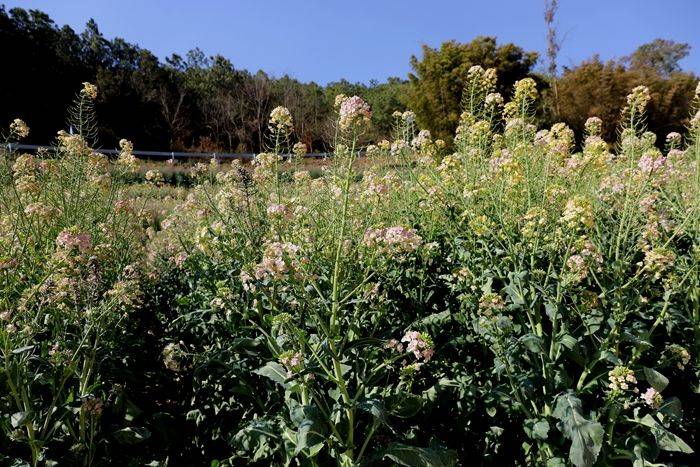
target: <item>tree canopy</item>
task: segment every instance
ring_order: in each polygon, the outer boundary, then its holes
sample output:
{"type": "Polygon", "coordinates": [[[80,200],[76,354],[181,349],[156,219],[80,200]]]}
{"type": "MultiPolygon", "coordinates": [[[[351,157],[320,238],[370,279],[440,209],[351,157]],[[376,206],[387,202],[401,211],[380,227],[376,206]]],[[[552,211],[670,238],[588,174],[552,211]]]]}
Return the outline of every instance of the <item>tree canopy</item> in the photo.
{"type": "Polygon", "coordinates": [[[689,45],[661,39],[645,44],[627,58],[603,63],[596,56],[555,76],[543,76],[533,71],[539,56],[512,43],[498,44],[495,37],[478,37],[467,43],[448,41],[436,48],[423,45],[421,56],[410,57],[412,70],[407,79],[392,77],[383,82],[353,83],[343,79],[324,85],[301,82],[290,76],[274,77],[264,72],[240,69],[222,55],[208,56],[196,47],[184,56],[174,55],[162,60],[147,50],[119,38],[107,40],[92,19],[80,34],[67,26],[58,26],[42,11],[0,7],[0,46],[7,69],[0,76],[0,118],[6,122],[19,116],[32,127],[32,142],[40,144],[52,143],[57,131],[65,127],[66,109],[83,81],[95,82],[99,89],[97,108],[99,117],[98,140],[101,147],[115,147],[120,138],[130,139],[138,149],[261,152],[268,115],[275,106],[284,105],[293,113],[296,136],[314,150],[327,150],[333,143],[334,98],[338,93],[363,96],[373,108],[371,139],[389,138],[392,129],[392,113],[410,108],[416,112],[418,124],[449,142],[458,123],[464,82],[469,69],[475,65],[498,70],[498,90],[507,100],[516,81],[529,76],[536,79],[546,97],[556,94],[556,109],[551,101],[537,111],[540,125],[562,120],[581,134],[586,118],[595,114],[605,121],[604,137],[614,139],[619,109],[632,88],[643,83],[651,88],[653,98],[648,122],[651,130],[661,132],[682,130],[697,76],[681,71],[680,62],[690,51],[689,45]],[[556,84],[557,93],[548,92],[549,84],[556,84]]]}
{"type": "Polygon", "coordinates": [[[411,64],[413,71],[409,76],[410,83],[408,105],[416,112],[419,124],[430,130],[437,136],[448,139],[456,127],[461,113],[460,103],[467,73],[472,66],[479,65],[485,68],[496,68],[498,75],[498,89],[502,94],[507,95],[516,81],[529,75],[537,59],[537,53],[525,51],[521,48],[511,43],[498,46],[495,37],[478,37],[466,44],[453,41],[444,42],[438,49],[423,45],[423,57],[411,56],[411,64]]]}

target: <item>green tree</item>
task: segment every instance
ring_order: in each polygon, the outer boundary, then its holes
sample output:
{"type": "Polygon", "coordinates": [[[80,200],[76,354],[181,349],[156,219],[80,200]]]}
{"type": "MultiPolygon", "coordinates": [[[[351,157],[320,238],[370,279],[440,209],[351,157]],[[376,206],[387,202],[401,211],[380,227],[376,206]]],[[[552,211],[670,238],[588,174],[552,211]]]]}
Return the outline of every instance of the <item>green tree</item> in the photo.
{"type": "Polygon", "coordinates": [[[684,124],[690,111],[689,107],[697,82],[697,77],[693,74],[676,71],[667,76],[650,67],[626,67],[624,62],[616,61],[602,62],[597,56],[572,69],[566,69],[558,81],[560,105],[562,110],[561,119],[570,126],[580,135],[583,131],[585,120],[592,115],[603,119],[603,136],[607,141],[614,142],[619,124],[620,109],[625,105],[626,96],[634,87],[642,85],[649,87],[652,99],[648,111],[647,124],[649,129],[661,136],[672,131],[683,131],[684,124]]]}
{"type": "Polygon", "coordinates": [[[668,77],[673,73],[681,70],[679,62],[689,54],[690,50],[690,45],[686,43],[678,43],[671,40],[659,39],[655,40],[639,47],[628,59],[631,69],[635,69],[650,68],[663,77],[668,77]]]}
{"type": "Polygon", "coordinates": [[[507,97],[515,81],[527,77],[537,59],[537,53],[525,51],[512,43],[497,45],[496,38],[481,36],[465,44],[454,41],[445,42],[438,49],[423,45],[423,58],[411,57],[411,64],[413,71],[409,76],[408,105],[416,112],[418,121],[421,126],[430,130],[437,137],[450,138],[457,125],[461,111],[460,104],[465,80],[469,68],[477,64],[485,68],[496,68],[498,73],[498,90],[507,97]]]}
{"type": "Polygon", "coordinates": [[[373,114],[372,118],[376,137],[376,139],[389,137],[392,130],[393,120],[392,113],[397,110],[402,111],[407,107],[407,101],[406,96],[409,86],[407,81],[396,77],[390,77],[386,82],[382,83],[371,81],[366,93],[367,102],[372,106],[373,114]]]}

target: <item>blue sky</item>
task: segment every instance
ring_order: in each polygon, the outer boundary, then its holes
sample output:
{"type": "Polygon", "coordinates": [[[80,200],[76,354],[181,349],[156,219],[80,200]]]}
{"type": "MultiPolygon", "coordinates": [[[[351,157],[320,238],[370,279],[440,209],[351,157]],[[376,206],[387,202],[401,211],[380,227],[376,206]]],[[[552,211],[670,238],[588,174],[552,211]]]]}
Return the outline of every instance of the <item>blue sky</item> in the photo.
{"type": "MultiPolygon", "coordinates": [[[[120,37],[150,50],[162,58],[173,53],[182,54],[197,46],[210,55],[218,53],[228,57],[237,68],[262,69],[277,76],[289,74],[301,80],[323,83],[343,78],[355,81],[383,80],[390,76],[405,77],[410,70],[409,59],[412,54],[420,54],[421,44],[436,46],[446,40],[468,41],[478,35],[495,35],[501,43],[513,42],[528,50],[543,51],[546,46],[543,16],[543,0],[336,0],[119,0],[0,0],[8,9],[15,6],[45,10],[59,25],[66,24],[81,32],[88,18],[95,18],[106,38],[120,37]]],[[[684,69],[700,73],[700,0],[561,0],[557,23],[564,42],[559,61],[561,65],[573,65],[597,53],[605,59],[628,55],[639,45],[659,37],[688,43],[692,46],[691,55],[682,62],[684,69]]]]}

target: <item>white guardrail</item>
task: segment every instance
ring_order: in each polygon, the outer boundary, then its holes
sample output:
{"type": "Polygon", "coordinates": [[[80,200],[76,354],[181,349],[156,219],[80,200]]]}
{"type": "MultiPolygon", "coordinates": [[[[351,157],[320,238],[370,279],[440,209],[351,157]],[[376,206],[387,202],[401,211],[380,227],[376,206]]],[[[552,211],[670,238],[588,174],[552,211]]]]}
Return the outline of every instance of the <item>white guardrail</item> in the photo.
{"type": "MultiPolygon", "coordinates": [[[[132,154],[137,157],[146,159],[165,160],[169,160],[174,161],[180,159],[230,159],[251,160],[255,158],[255,153],[228,153],[206,152],[184,152],[162,151],[149,151],[133,150],[132,154]]],[[[21,150],[26,151],[53,150],[56,146],[48,146],[25,144],[18,144],[10,143],[6,146],[9,151],[21,150]]],[[[121,152],[117,149],[95,149],[95,151],[102,154],[116,156],[121,152]]],[[[325,158],[331,156],[332,153],[309,153],[304,156],[310,158],[325,158]]],[[[282,154],[284,158],[291,157],[291,154],[282,154]]]]}

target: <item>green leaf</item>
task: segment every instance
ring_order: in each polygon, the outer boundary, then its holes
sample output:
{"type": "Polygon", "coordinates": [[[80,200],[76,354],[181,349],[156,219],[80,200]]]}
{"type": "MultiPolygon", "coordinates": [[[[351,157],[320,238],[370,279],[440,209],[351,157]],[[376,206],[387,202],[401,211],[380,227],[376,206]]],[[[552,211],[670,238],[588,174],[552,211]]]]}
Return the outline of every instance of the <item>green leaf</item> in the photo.
{"type": "Polygon", "coordinates": [[[634,421],[642,425],[649,427],[656,440],[658,446],[661,450],[688,453],[694,453],[693,449],[680,438],[669,431],[649,414],[640,419],[636,417],[634,421]]]}
{"type": "Polygon", "coordinates": [[[665,415],[678,418],[682,418],[682,410],[681,401],[676,397],[672,397],[667,399],[666,398],[662,406],[657,410],[665,415]]]}
{"type": "Polygon", "coordinates": [[[151,435],[150,431],[145,428],[141,427],[126,427],[115,432],[114,436],[117,440],[119,442],[123,444],[137,444],[142,442],[148,439],[151,435]]]}
{"type": "Polygon", "coordinates": [[[356,339],[350,342],[342,349],[341,354],[352,348],[364,346],[382,347],[384,341],[380,339],[376,338],[359,338],[361,339],[356,339]]]}
{"type": "Polygon", "coordinates": [[[285,368],[280,364],[276,362],[269,362],[264,366],[252,372],[254,373],[266,377],[281,385],[282,387],[286,388],[290,385],[286,382],[287,378],[287,372],[285,368]]]}
{"type": "Polygon", "coordinates": [[[601,424],[587,419],[582,414],[582,405],[580,399],[570,392],[557,397],[553,416],[561,421],[557,424],[560,430],[572,443],[569,453],[569,459],[575,466],[580,467],[584,466],[589,467],[594,464],[599,454],[603,441],[604,430],[601,424]]]}
{"type": "Polygon", "coordinates": [[[400,443],[393,443],[383,451],[383,458],[387,458],[403,466],[416,467],[435,467],[452,466],[456,465],[457,457],[455,451],[441,450],[433,448],[421,448],[407,445],[400,443]]]}
{"type": "Polygon", "coordinates": [[[323,429],[323,423],[317,418],[312,419],[306,419],[301,422],[297,432],[297,442],[295,451],[295,455],[298,455],[302,450],[307,449],[309,450],[309,456],[312,457],[318,454],[323,447],[325,442],[326,436],[323,429]]]}
{"type": "Polygon", "coordinates": [[[578,342],[575,338],[568,334],[565,334],[560,337],[560,342],[562,345],[570,350],[574,349],[578,344],[578,342]]]}
{"type": "Polygon", "coordinates": [[[399,392],[401,393],[389,395],[386,399],[386,405],[389,413],[394,416],[402,418],[409,418],[417,414],[422,407],[423,403],[422,397],[408,392],[399,392]]]}
{"type": "Polygon", "coordinates": [[[374,398],[370,398],[361,400],[357,405],[360,409],[370,413],[376,419],[383,424],[387,424],[386,410],[383,404],[380,400],[374,398]]]}
{"type": "Polygon", "coordinates": [[[607,350],[606,351],[602,351],[600,354],[599,361],[607,361],[615,365],[621,365],[623,362],[615,355],[611,352],[607,350]]]}
{"type": "Polygon", "coordinates": [[[637,444],[634,448],[632,455],[633,463],[633,467],[665,467],[667,464],[656,464],[649,461],[644,457],[645,451],[646,446],[642,444],[637,444]]]}
{"type": "Polygon", "coordinates": [[[12,414],[10,418],[11,424],[13,428],[17,428],[22,425],[23,425],[27,418],[26,412],[19,412],[12,414]]]}
{"type": "Polygon", "coordinates": [[[526,433],[531,439],[540,440],[546,440],[548,436],[548,432],[550,428],[549,423],[543,419],[539,420],[533,419],[529,419],[525,421],[524,429],[526,433]]]}
{"type": "Polygon", "coordinates": [[[646,378],[648,382],[656,391],[660,392],[664,390],[669,384],[669,380],[663,375],[655,370],[650,368],[644,367],[643,370],[646,378]]]}
{"type": "Polygon", "coordinates": [[[294,455],[298,455],[303,449],[308,449],[310,457],[315,456],[323,447],[328,434],[324,423],[316,406],[310,405],[303,405],[295,404],[290,409],[290,417],[297,430],[293,440],[295,446],[294,455]]]}
{"type": "Polygon", "coordinates": [[[526,334],[519,339],[520,343],[529,351],[536,354],[540,354],[544,352],[543,343],[541,338],[533,334],[526,334]]]}
{"type": "Polygon", "coordinates": [[[556,304],[549,302],[545,304],[545,312],[548,317],[551,321],[554,321],[557,314],[558,309],[556,304]]]}
{"type": "Polygon", "coordinates": [[[274,454],[277,449],[275,441],[280,437],[275,431],[273,426],[268,420],[258,419],[253,421],[234,435],[231,440],[231,444],[238,449],[238,455],[245,455],[254,461],[266,458],[274,454]]]}
{"type": "Polygon", "coordinates": [[[36,346],[32,345],[28,345],[26,346],[20,347],[13,350],[12,351],[13,354],[18,354],[26,352],[33,349],[36,346]]]}
{"type": "Polygon", "coordinates": [[[416,324],[424,326],[431,325],[436,325],[434,326],[442,325],[450,321],[451,317],[450,311],[443,311],[438,313],[434,313],[419,320],[416,324]]]}

